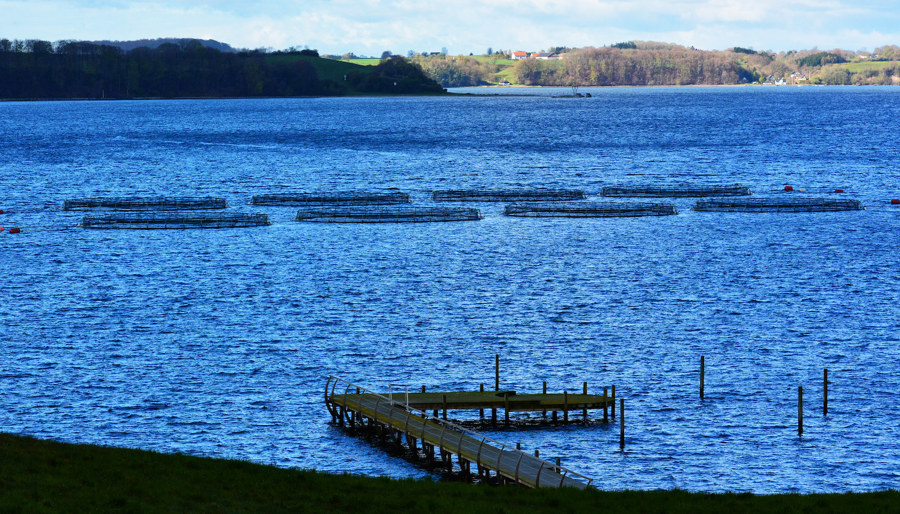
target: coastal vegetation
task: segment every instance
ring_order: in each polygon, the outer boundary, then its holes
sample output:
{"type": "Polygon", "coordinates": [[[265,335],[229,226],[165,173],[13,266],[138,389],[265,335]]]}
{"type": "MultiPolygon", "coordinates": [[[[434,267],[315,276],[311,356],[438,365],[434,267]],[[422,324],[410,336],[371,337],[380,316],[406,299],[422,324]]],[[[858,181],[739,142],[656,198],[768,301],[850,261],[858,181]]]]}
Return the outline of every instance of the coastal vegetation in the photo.
{"type": "Polygon", "coordinates": [[[490,85],[508,82],[515,85],[568,86],[715,85],[759,84],[884,85],[900,85],[900,46],[883,46],[872,52],[855,52],[837,49],[828,51],[810,50],[775,53],[740,47],[719,51],[708,51],[671,44],[642,41],[629,41],[602,47],[569,48],[555,47],[531,54],[541,55],[513,60],[508,58],[513,52],[500,52],[478,56],[450,56],[443,54],[415,54],[409,57],[445,87],[490,85]]]}
{"type": "Polygon", "coordinates": [[[328,96],[376,94],[436,94],[444,92],[442,87],[426,76],[418,66],[398,57],[387,59],[375,66],[363,66],[319,57],[315,50],[295,49],[273,52],[263,50],[228,52],[196,40],[182,40],[124,50],[118,46],[78,41],[51,42],[36,40],[25,41],[2,39],[0,43],[0,99],[21,99],[108,98],[113,99],[142,98],[185,98],[328,96]]]}
{"type": "Polygon", "coordinates": [[[693,493],[679,490],[617,491],[559,489],[532,490],[515,487],[493,487],[450,482],[327,474],[308,470],[285,469],[239,461],[47,441],[0,433],[0,512],[186,512],[595,512],[659,512],[676,513],[729,512],[735,514],[745,512],[896,512],[900,505],[900,491],[837,494],[773,495],[693,493]]]}

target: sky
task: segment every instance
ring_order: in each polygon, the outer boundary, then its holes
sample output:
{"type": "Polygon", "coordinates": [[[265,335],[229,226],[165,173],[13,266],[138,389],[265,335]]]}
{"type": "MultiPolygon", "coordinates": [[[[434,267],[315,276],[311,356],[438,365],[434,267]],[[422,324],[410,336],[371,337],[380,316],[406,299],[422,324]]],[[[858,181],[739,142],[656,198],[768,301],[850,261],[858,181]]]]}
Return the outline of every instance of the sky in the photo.
{"type": "Polygon", "coordinates": [[[634,40],[674,43],[706,50],[721,50],[737,46],[758,50],[779,51],[814,49],[872,50],[883,45],[900,45],[900,0],[450,0],[264,0],[257,2],[230,0],[0,0],[0,38],[14,39],[69,40],[123,40],[183,37],[218,40],[240,49],[308,47],[325,54],[381,55],[384,50],[405,56],[409,51],[434,52],[446,49],[452,55],[484,54],[488,49],[537,51],[556,46],[580,47],[605,45],[634,40]]]}

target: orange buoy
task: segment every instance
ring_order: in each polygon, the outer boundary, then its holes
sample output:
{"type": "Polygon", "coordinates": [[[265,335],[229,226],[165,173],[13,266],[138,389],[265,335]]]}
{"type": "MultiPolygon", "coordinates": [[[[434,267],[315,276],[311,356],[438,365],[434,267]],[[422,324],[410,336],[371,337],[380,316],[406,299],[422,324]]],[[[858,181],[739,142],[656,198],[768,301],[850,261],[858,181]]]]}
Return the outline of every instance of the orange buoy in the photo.
{"type": "Polygon", "coordinates": [[[0,226],[0,232],[4,231],[4,227],[0,226]]]}
{"type": "Polygon", "coordinates": [[[844,193],[844,190],[842,189],[836,189],[835,188],[834,193],[844,193]]]}
{"type": "Polygon", "coordinates": [[[9,229],[9,233],[14,234],[19,233],[21,232],[20,228],[16,227],[13,227],[9,229]]]}
{"type": "Polygon", "coordinates": [[[784,191],[789,192],[793,191],[795,189],[791,186],[789,185],[785,185],[787,186],[784,186],[784,191]]]}
{"type": "Polygon", "coordinates": [[[895,199],[891,199],[890,203],[893,205],[900,205],[900,199],[894,198],[895,199]]]}

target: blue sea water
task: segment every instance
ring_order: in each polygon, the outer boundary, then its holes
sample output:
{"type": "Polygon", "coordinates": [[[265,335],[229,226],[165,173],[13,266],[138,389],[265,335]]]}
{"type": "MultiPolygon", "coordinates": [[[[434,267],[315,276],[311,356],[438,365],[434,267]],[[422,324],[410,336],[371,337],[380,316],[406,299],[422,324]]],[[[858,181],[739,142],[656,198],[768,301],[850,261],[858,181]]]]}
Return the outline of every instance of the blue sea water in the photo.
{"type": "Polygon", "coordinates": [[[22,234],[0,234],[0,431],[58,440],[250,460],[280,466],[398,477],[428,477],[429,470],[333,427],[322,400],[330,373],[377,390],[400,387],[456,390],[492,386],[494,354],[501,355],[501,388],[536,393],[544,380],[552,390],[599,392],[612,383],[626,403],[626,448],[619,451],[617,425],[604,423],[477,428],[500,441],[519,443],[594,479],[599,488],[774,492],[862,491],[900,487],[900,231],[900,209],[888,202],[900,195],[900,90],[889,88],[582,88],[591,98],[554,98],[567,90],[527,90],[528,96],[494,95],[429,98],[358,98],[0,103],[0,226],[22,228],[22,234]],[[251,195],[280,191],[401,190],[426,205],[434,189],[541,187],[584,189],[593,200],[605,185],[672,183],[747,184],[756,196],[792,195],[860,199],[867,210],[835,213],[759,214],[693,212],[691,200],[675,200],[678,216],[627,219],[524,219],[503,217],[501,204],[479,204],[484,221],[422,224],[305,224],[292,221],[294,208],[248,206],[251,195]],[[66,198],[148,194],[226,196],[233,211],[266,212],[274,224],[250,229],[143,231],[81,229],[80,214],[60,210],[66,198]],[[805,390],[805,432],[797,437],[797,386],[805,390]],[[829,368],[829,414],[821,413],[823,368],[829,368]],[[700,355],[706,359],[706,399],[698,398],[700,355]]]}

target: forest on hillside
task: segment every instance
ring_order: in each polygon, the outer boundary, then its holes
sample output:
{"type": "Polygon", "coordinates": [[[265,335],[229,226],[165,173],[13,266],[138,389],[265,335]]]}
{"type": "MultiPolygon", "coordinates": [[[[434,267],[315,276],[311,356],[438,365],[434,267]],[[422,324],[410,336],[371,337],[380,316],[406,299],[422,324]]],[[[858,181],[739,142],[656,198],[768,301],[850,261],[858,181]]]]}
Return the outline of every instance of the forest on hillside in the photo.
{"type": "Polygon", "coordinates": [[[556,56],[551,59],[531,57],[515,61],[508,60],[509,52],[500,51],[481,56],[416,55],[412,58],[433,78],[447,88],[494,84],[507,80],[515,84],[551,86],[695,85],[723,85],[761,83],[774,83],[846,85],[856,84],[879,85],[900,85],[900,46],[884,46],[872,52],[856,52],[838,49],[823,52],[817,49],[774,53],[737,47],[722,51],[707,51],[671,44],[641,41],[632,41],[608,46],[576,48],[555,47],[545,51],[556,56]]]}
{"type": "Polygon", "coordinates": [[[319,58],[315,50],[223,52],[194,40],[162,44],[155,48],[141,47],[126,51],[116,46],[79,41],[50,42],[37,40],[16,40],[0,39],[0,99],[127,98],[187,98],[333,96],[349,94],[434,94],[443,92],[443,88],[425,75],[421,68],[400,57],[391,58],[374,67],[352,65],[319,58]],[[339,73],[333,70],[335,63],[343,67],[339,73]],[[321,76],[329,69],[331,77],[321,76]]]}

